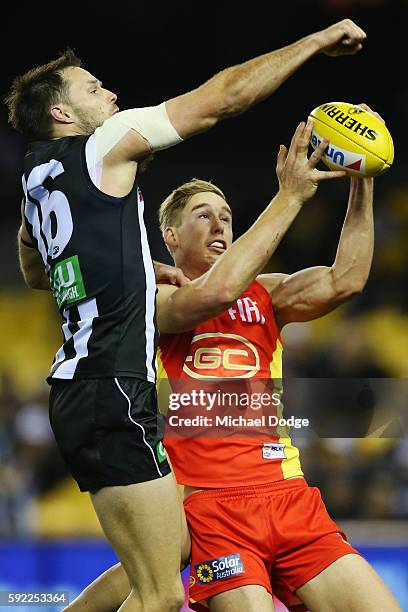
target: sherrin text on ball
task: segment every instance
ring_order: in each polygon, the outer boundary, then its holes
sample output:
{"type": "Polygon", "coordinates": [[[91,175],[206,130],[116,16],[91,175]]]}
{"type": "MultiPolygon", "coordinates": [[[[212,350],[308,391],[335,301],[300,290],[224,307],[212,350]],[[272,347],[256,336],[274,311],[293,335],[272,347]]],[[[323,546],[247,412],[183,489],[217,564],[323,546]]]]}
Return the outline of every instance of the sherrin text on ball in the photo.
{"type": "Polygon", "coordinates": [[[391,134],[381,119],[357,105],[345,102],[330,102],[319,106],[312,111],[309,117],[313,122],[313,129],[311,139],[311,144],[313,148],[317,147],[324,137],[330,142],[321,160],[331,169],[336,170],[343,169],[352,174],[363,176],[377,176],[390,168],[394,158],[394,148],[391,134]]]}

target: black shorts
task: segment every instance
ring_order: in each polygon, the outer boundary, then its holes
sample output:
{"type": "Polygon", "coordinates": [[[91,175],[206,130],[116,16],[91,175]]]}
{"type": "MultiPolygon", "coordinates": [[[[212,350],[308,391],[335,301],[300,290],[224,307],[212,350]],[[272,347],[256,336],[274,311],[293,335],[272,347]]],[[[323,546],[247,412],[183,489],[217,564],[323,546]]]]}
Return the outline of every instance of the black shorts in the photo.
{"type": "Polygon", "coordinates": [[[126,485],[153,480],[169,474],[171,470],[162,443],[165,425],[164,417],[158,412],[156,390],[154,383],[131,378],[116,378],[114,379],[87,379],[53,382],[50,394],[50,422],[59,448],[72,474],[82,491],[95,491],[105,486],[126,485]]]}

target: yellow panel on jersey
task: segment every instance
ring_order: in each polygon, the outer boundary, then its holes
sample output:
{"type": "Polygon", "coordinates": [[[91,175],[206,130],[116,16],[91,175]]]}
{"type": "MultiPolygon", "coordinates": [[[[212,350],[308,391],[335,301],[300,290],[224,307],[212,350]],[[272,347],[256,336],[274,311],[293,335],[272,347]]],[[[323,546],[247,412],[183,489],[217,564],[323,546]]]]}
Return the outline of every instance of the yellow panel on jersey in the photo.
{"type": "MultiPolygon", "coordinates": [[[[279,436],[279,444],[283,444],[286,459],[282,460],[281,466],[284,479],[303,475],[300,463],[298,449],[293,445],[286,426],[278,426],[277,429],[279,436]]],[[[278,390],[282,395],[283,391],[282,379],[283,375],[282,360],[283,347],[281,341],[278,339],[270,366],[271,377],[275,383],[274,388],[278,390]]],[[[282,418],[284,413],[282,401],[277,408],[278,417],[282,418]]]]}
{"type": "Polygon", "coordinates": [[[272,379],[279,379],[281,380],[283,376],[282,371],[282,360],[283,346],[281,341],[278,337],[276,344],[276,347],[273,353],[272,360],[270,366],[270,373],[272,379]]]}
{"type": "Polygon", "coordinates": [[[162,353],[160,345],[157,350],[157,375],[156,386],[158,401],[158,406],[161,413],[166,416],[168,412],[169,397],[172,391],[168,378],[168,374],[165,367],[162,357],[162,353]]]}

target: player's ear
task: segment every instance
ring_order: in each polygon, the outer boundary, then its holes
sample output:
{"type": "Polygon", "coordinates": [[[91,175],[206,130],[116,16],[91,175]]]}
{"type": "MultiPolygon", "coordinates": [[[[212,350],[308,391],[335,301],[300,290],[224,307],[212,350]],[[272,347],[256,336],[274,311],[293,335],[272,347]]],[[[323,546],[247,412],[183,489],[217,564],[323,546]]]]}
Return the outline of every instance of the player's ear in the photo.
{"type": "Polygon", "coordinates": [[[175,227],[171,226],[164,228],[163,237],[166,245],[170,251],[175,249],[178,245],[177,231],[175,227]]]}
{"type": "Polygon", "coordinates": [[[61,104],[55,104],[50,108],[50,113],[53,119],[59,123],[72,123],[73,119],[69,110],[65,105],[61,104]]]}

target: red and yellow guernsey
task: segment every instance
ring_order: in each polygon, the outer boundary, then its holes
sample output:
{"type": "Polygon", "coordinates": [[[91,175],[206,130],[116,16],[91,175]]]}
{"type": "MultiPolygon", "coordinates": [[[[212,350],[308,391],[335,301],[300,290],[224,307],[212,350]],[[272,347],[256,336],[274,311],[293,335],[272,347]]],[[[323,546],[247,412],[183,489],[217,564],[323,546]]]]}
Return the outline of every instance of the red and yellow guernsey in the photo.
{"type": "MultiPolygon", "coordinates": [[[[204,389],[217,389],[218,394],[224,390],[231,391],[231,387],[238,384],[241,391],[248,388],[253,392],[257,385],[273,380],[273,390],[281,389],[282,369],[282,344],[269,293],[259,282],[255,281],[227,311],[186,333],[161,335],[159,343],[158,356],[158,379],[169,378],[171,391],[191,391],[192,385],[202,385],[204,389]]],[[[244,436],[226,427],[217,427],[216,420],[225,424],[225,417],[216,417],[213,411],[197,405],[192,412],[207,418],[206,427],[201,428],[199,434],[177,436],[168,426],[164,442],[178,482],[182,484],[200,488],[218,488],[265,484],[303,475],[300,464],[298,451],[292,444],[287,431],[284,427],[268,427],[268,421],[252,436],[253,428],[247,426],[244,436]]],[[[275,409],[277,417],[282,417],[282,404],[278,403],[275,409]]]]}

